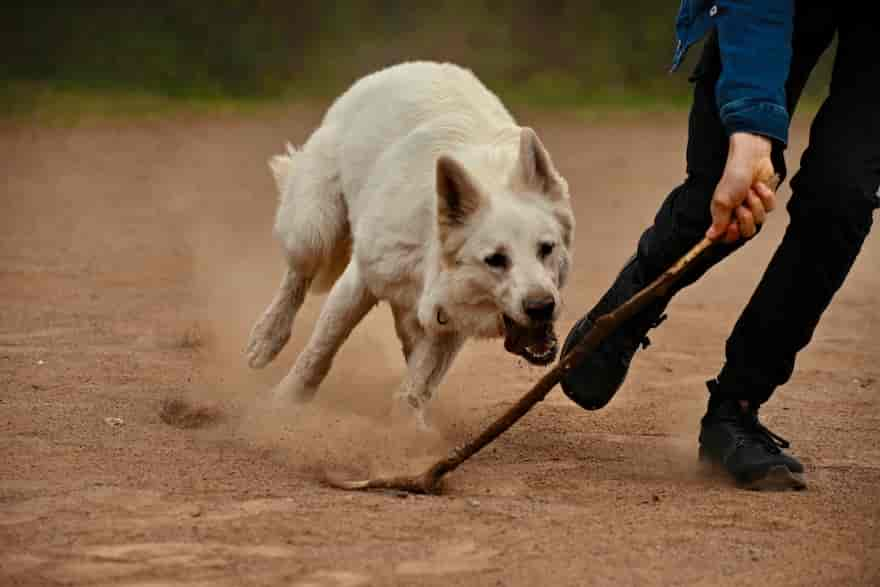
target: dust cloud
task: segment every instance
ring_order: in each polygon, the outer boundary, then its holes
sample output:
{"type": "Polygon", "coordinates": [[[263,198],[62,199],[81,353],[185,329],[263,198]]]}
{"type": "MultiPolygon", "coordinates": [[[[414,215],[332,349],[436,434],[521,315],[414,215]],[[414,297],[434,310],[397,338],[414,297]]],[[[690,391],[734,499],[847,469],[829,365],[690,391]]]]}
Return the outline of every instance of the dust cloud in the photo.
{"type": "Polygon", "coordinates": [[[341,348],[327,378],[311,403],[300,405],[273,397],[272,390],[288,371],[311,334],[325,296],[310,295],[295,320],[291,339],[276,359],[261,371],[248,369],[243,353],[251,326],[271,300],[283,272],[283,257],[275,244],[256,234],[250,244],[242,244],[247,235],[231,235],[223,218],[207,216],[189,234],[192,263],[193,294],[197,300],[200,346],[197,351],[197,376],[183,398],[194,405],[209,406],[223,413],[222,422],[206,433],[221,437],[231,435],[241,442],[268,449],[291,464],[320,472],[326,469],[351,469],[370,474],[397,473],[420,469],[448,451],[460,439],[455,437],[457,428],[447,426],[461,411],[453,398],[433,403],[429,416],[434,432],[417,431],[411,424],[391,419],[392,396],[406,369],[389,310],[381,304],[370,313],[341,348]]]}

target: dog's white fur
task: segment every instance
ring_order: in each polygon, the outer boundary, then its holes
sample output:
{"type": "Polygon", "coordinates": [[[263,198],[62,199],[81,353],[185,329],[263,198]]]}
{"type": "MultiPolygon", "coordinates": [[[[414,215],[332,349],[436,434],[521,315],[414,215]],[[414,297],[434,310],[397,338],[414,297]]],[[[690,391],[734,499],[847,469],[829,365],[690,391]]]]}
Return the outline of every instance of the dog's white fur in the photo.
{"type": "Polygon", "coordinates": [[[251,367],[260,368],[273,359],[288,340],[294,318],[307,292],[331,289],[311,338],[275,393],[300,401],[310,400],[328,371],[335,353],[359,321],[380,299],[390,303],[408,369],[397,395],[423,424],[423,408],[467,337],[497,337],[503,335],[502,313],[524,326],[531,323],[522,306],[529,300],[542,299],[555,302],[554,321],[560,308],[559,294],[570,260],[574,224],[567,184],[555,169],[545,148],[532,130],[518,126],[499,100],[469,71],[450,64],[415,62],[390,67],[359,80],[331,106],[321,125],[298,151],[289,145],[286,153],[269,161],[281,196],[274,229],[287,254],[288,268],[276,297],[252,330],[246,353],[251,367]],[[493,267],[485,261],[496,252],[506,256],[506,267],[493,267]]]}

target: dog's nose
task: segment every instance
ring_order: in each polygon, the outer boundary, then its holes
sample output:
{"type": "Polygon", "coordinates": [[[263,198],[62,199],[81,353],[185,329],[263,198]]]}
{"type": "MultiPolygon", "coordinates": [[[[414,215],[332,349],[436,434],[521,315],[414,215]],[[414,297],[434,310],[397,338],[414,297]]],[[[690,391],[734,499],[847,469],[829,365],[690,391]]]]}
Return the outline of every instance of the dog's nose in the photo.
{"type": "Polygon", "coordinates": [[[539,322],[546,322],[552,320],[555,307],[555,299],[551,296],[532,299],[526,299],[523,303],[524,312],[532,321],[539,322]]]}

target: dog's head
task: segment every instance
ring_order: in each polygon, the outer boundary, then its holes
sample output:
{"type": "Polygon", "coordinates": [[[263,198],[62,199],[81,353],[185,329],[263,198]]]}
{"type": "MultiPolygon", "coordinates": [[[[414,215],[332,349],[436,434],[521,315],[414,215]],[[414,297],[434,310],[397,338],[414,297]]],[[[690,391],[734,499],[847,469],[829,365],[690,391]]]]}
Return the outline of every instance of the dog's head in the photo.
{"type": "Polygon", "coordinates": [[[451,157],[441,156],[437,162],[437,232],[442,253],[442,265],[450,278],[450,312],[491,314],[495,319],[495,333],[504,335],[506,349],[523,357],[533,364],[548,364],[556,357],[557,344],[552,326],[559,314],[561,303],[559,290],[565,282],[571,257],[574,223],[566,181],[557,172],[548,153],[532,129],[524,128],[520,134],[518,155],[508,177],[491,185],[482,185],[463,163],[451,157]]]}

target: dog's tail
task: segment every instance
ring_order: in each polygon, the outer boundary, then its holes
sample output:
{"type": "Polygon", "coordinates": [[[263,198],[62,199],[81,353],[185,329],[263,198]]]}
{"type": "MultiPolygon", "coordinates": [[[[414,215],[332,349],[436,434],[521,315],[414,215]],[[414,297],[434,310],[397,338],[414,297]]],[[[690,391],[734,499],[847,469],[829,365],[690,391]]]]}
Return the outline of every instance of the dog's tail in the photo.
{"type": "Polygon", "coordinates": [[[275,231],[297,273],[308,279],[311,292],[322,292],[328,290],[343,272],[351,257],[351,238],[346,207],[340,186],[340,174],[336,164],[336,133],[333,127],[322,127],[316,131],[300,150],[288,143],[285,152],[270,158],[269,165],[279,191],[279,207],[276,214],[275,231]]]}
{"type": "Polygon", "coordinates": [[[286,145],[286,153],[271,157],[268,163],[280,195],[283,193],[288,182],[295,172],[296,161],[301,152],[288,142],[286,145]]]}

